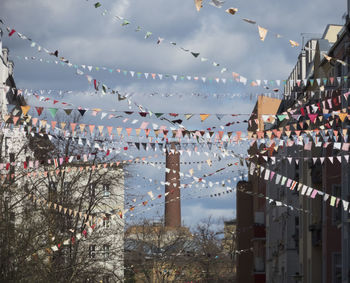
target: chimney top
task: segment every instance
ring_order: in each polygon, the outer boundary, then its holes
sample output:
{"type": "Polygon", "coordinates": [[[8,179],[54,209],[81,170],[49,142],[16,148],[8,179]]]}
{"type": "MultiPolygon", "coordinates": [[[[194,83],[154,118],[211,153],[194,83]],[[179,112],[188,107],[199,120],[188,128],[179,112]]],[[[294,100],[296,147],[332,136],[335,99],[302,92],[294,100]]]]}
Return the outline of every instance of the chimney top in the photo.
{"type": "Polygon", "coordinates": [[[7,47],[3,47],[2,50],[3,59],[5,64],[7,65],[8,61],[8,59],[9,49],[7,47]]]}

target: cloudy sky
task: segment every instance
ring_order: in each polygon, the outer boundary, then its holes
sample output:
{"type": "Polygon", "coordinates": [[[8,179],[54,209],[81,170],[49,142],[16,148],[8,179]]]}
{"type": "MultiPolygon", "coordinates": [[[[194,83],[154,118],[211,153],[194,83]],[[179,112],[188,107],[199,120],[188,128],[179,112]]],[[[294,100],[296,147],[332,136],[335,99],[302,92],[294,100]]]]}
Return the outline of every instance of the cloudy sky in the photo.
{"type": "MultiPolygon", "coordinates": [[[[286,79],[293,68],[301,48],[292,48],[288,42],[289,38],[302,44],[302,33],[322,34],[327,24],[343,24],[342,16],[346,11],[346,1],[308,0],[281,1],[277,0],[227,0],[221,9],[215,8],[205,0],[201,11],[197,12],[192,0],[163,1],[159,0],[101,0],[102,7],[94,8],[95,1],[73,0],[1,0],[0,5],[0,16],[6,25],[31,38],[38,45],[53,51],[58,50],[60,55],[79,65],[104,67],[108,70],[86,72],[109,87],[129,94],[132,100],[155,112],[188,113],[250,113],[255,102],[249,95],[267,91],[265,89],[253,88],[234,82],[220,83],[188,80],[156,79],[126,75],[116,72],[117,69],[146,73],[166,74],[231,79],[233,71],[249,79],[286,79]],[[264,42],[260,41],[257,26],[244,22],[242,18],[252,19],[269,31],[264,42]],[[131,23],[123,27],[115,16],[126,18],[131,23]],[[213,94],[238,94],[233,98],[217,98],[213,94]],[[229,7],[238,8],[236,15],[230,15],[224,12],[229,7]],[[200,53],[197,59],[179,47],[200,53]],[[148,39],[143,38],[148,31],[153,33],[148,39]],[[165,38],[161,44],[157,44],[158,37],[165,38]],[[212,62],[220,63],[219,67],[213,66],[212,62]],[[283,38],[277,38],[275,34],[281,34],[283,38]],[[203,63],[200,58],[209,58],[203,63]],[[228,69],[221,74],[222,67],[228,69]],[[177,42],[175,46],[168,42],[177,42]],[[194,92],[201,96],[192,96],[194,92]],[[163,97],[170,93],[172,97],[163,97]],[[141,30],[136,32],[137,25],[141,30]]],[[[76,74],[76,69],[45,62],[55,58],[30,46],[29,42],[16,36],[9,37],[4,29],[3,45],[10,48],[10,57],[15,63],[15,81],[19,88],[29,89],[74,90],[71,94],[56,96],[53,92],[49,95],[83,107],[100,107],[106,109],[128,110],[127,102],[118,102],[115,96],[103,96],[95,93],[85,77],[76,74]],[[36,60],[24,60],[24,56],[42,58],[44,62],[36,60]]],[[[192,224],[207,216],[230,219],[235,216],[235,195],[231,194],[218,198],[184,200],[182,204],[184,224],[192,224]]],[[[157,185],[145,185],[142,177],[164,180],[164,171],[140,165],[128,168],[133,176],[126,181],[128,187],[142,186],[144,195],[149,189],[156,190],[157,185]]],[[[188,128],[205,129],[210,126],[219,126],[230,121],[210,118],[203,124],[195,120],[186,124],[188,128]]],[[[211,168],[204,166],[198,170],[198,176],[222,167],[231,160],[217,161],[211,168]]],[[[190,193],[184,192],[183,197],[206,195],[211,192],[193,188],[190,193]]],[[[228,170],[225,174],[216,177],[215,181],[238,175],[237,171],[228,170]]],[[[163,214],[162,206],[158,206],[148,213],[153,217],[163,214]]],[[[240,124],[231,127],[230,132],[246,128],[240,124]]],[[[191,161],[193,157],[184,156],[182,161],[191,161]]],[[[207,160],[202,153],[196,160],[207,160]]],[[[182,171],[188,171],[191,167],[182,166],[182,171]]],[[[238,153],[245,149],[236,146],[238,153]]],[[[135,156],[143,153],[132,151],[135,156]]],[[[113,126],[120,126],[116,120],[113,126]]]]}

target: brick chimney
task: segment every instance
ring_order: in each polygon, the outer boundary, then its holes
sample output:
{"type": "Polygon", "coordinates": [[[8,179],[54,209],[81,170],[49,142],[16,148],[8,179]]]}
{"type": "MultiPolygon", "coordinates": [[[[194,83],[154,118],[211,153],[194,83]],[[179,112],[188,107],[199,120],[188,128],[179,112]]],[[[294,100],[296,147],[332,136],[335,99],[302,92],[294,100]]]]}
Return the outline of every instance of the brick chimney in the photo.
{"type": "Polygon", "coordinates": [[[171,150],[167,149],[166,154],[166,168],[170,169],[170,172],[166,172],[166,181],[168,185],[165,186],[165,193],[169,193],[165,198],[165,226],[174,228],[181,227],[181,211],[180,188],[180,155],[176,148],[176,143],[171,143],[170,149],[171,150]]]}

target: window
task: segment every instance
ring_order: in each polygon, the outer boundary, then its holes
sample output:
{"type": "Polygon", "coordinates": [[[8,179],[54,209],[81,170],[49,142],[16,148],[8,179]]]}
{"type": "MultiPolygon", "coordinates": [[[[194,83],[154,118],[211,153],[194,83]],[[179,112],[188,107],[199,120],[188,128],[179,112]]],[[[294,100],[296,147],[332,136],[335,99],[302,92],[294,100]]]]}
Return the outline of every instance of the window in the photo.
{"type": "MultiPolygon", "coordinates": [[[[96,218],[96,214],[94,213],[89,213],[91,214],[88,216],[89,220],[89,225],[92,226],[94,225],[96,221],[95,216],[96,218]],[[90,216],[92,217],[90,218],[89,216],[90,216]]],[[[85,212],[88,213],[88,211],[85,212]]]]}
{"type": "Polygon", "coordinates": [[[108,244],[104,244],[103,247],[103,252],[102,250],[103,258],[104,260],[108,260],[110,255],[109,252],[110,254],[110,246],[108,244]]]}
{"type": "Polygon", "coordinates": [[[13,178],[12,177],[15,172],[15,167],[11,165],[15,162],[15,153],[9,153],[10,163],[11,164],[10,169],[10,173],[9,171],[11,178],[11,182],[13,178]]]}
{"type": "Polygon", "coordinates": [[[70,185],[70,183],[68,182],[64,182],[63,187],[63,194],[64,196],[68,196],[70,185]]]}
{"type": "Polygon", "coordinates": [[[295,246],[297,250],[298,253],[299,251],[299,218],[297,215],[295,218],[295,235],[294,233],[293,238],[295,242],[295,246]]]}
{"type": "MultiPolygon", "coordinates": [[[[331,208],[332,210],[332,223],[333,225],[337,225],[340,224],[342,217],[342,210],[340,202],[338,206],[339,207],[335,207],[335,206],[331,208]]],[[[341,198],[341,187],[338,183],[337,185],[333,185],[332,190],[332,195],[338,198],[341,198]]]]}
{"type": "Polygon", "coordinates": [[[109,197],[110,195],[110,188],[108,184],[104,184],[103,187],[103,197],[109,197]]]}
{"type": "Polygon", "coordinates": [[[295,164],[295,171],[294,180],[299,180],[300,175],[299,172],[300,174],[299,169],[299,164],[295,164]]]}
{"type": "Polygon", "coordinates": [[[95,254],[96,246],[94,245],[90,245],[89,248],[89,257],[90,259],[94,259],[96,254],[96,252],[95,254]]]}
{"type": "Polygon", "coordinates": [[[110,226],[110,216],[108,215],[104,217],[103,220],[103,227],[105,228],[109,228],[110,226]]]}
{"type": "Polygon", "coordinates": [[[89,196],[90,198],[94,198],[95,196],[95,186],[92,184],[90,184],[89,187],[89,196]]]}
{"type": "Polygon", "coordinates": [[[337,283],[341,283],[342,281],[342,266],[341,253],[334,253],[332,259],[332,275],[333,279],[332,282],[337,283]]]}
{"type": "Polygon", "coordinates": [[[51,181],[50,183],[49,181],[49,191],[51,192],[55,192],[57,187],[56,183],[51,181]]]}
{"type": "Polygon", "coordinates": [[[337,65],[337,69],[336,73],[338,73],[335,75],[341,77],[342,76],[342,72],[343,68],[342,64],[338,63],[337,65]]]}
{"type": "Polygon", "coordinates": [[[10,137],[5,137],[5,155],[6,157],[9,151],[10,137]]]}

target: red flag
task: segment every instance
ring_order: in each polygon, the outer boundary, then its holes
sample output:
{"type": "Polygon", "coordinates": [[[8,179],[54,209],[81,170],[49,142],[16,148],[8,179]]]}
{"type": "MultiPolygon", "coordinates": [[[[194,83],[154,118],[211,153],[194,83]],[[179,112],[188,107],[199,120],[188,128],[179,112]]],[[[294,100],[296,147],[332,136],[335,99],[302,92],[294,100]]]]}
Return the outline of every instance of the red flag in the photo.
{"type": "Polygon", "coordinates": [[[9,34],[9,38],[10,37],[16,32],[14,29],[12,29],[9,34]]]}

